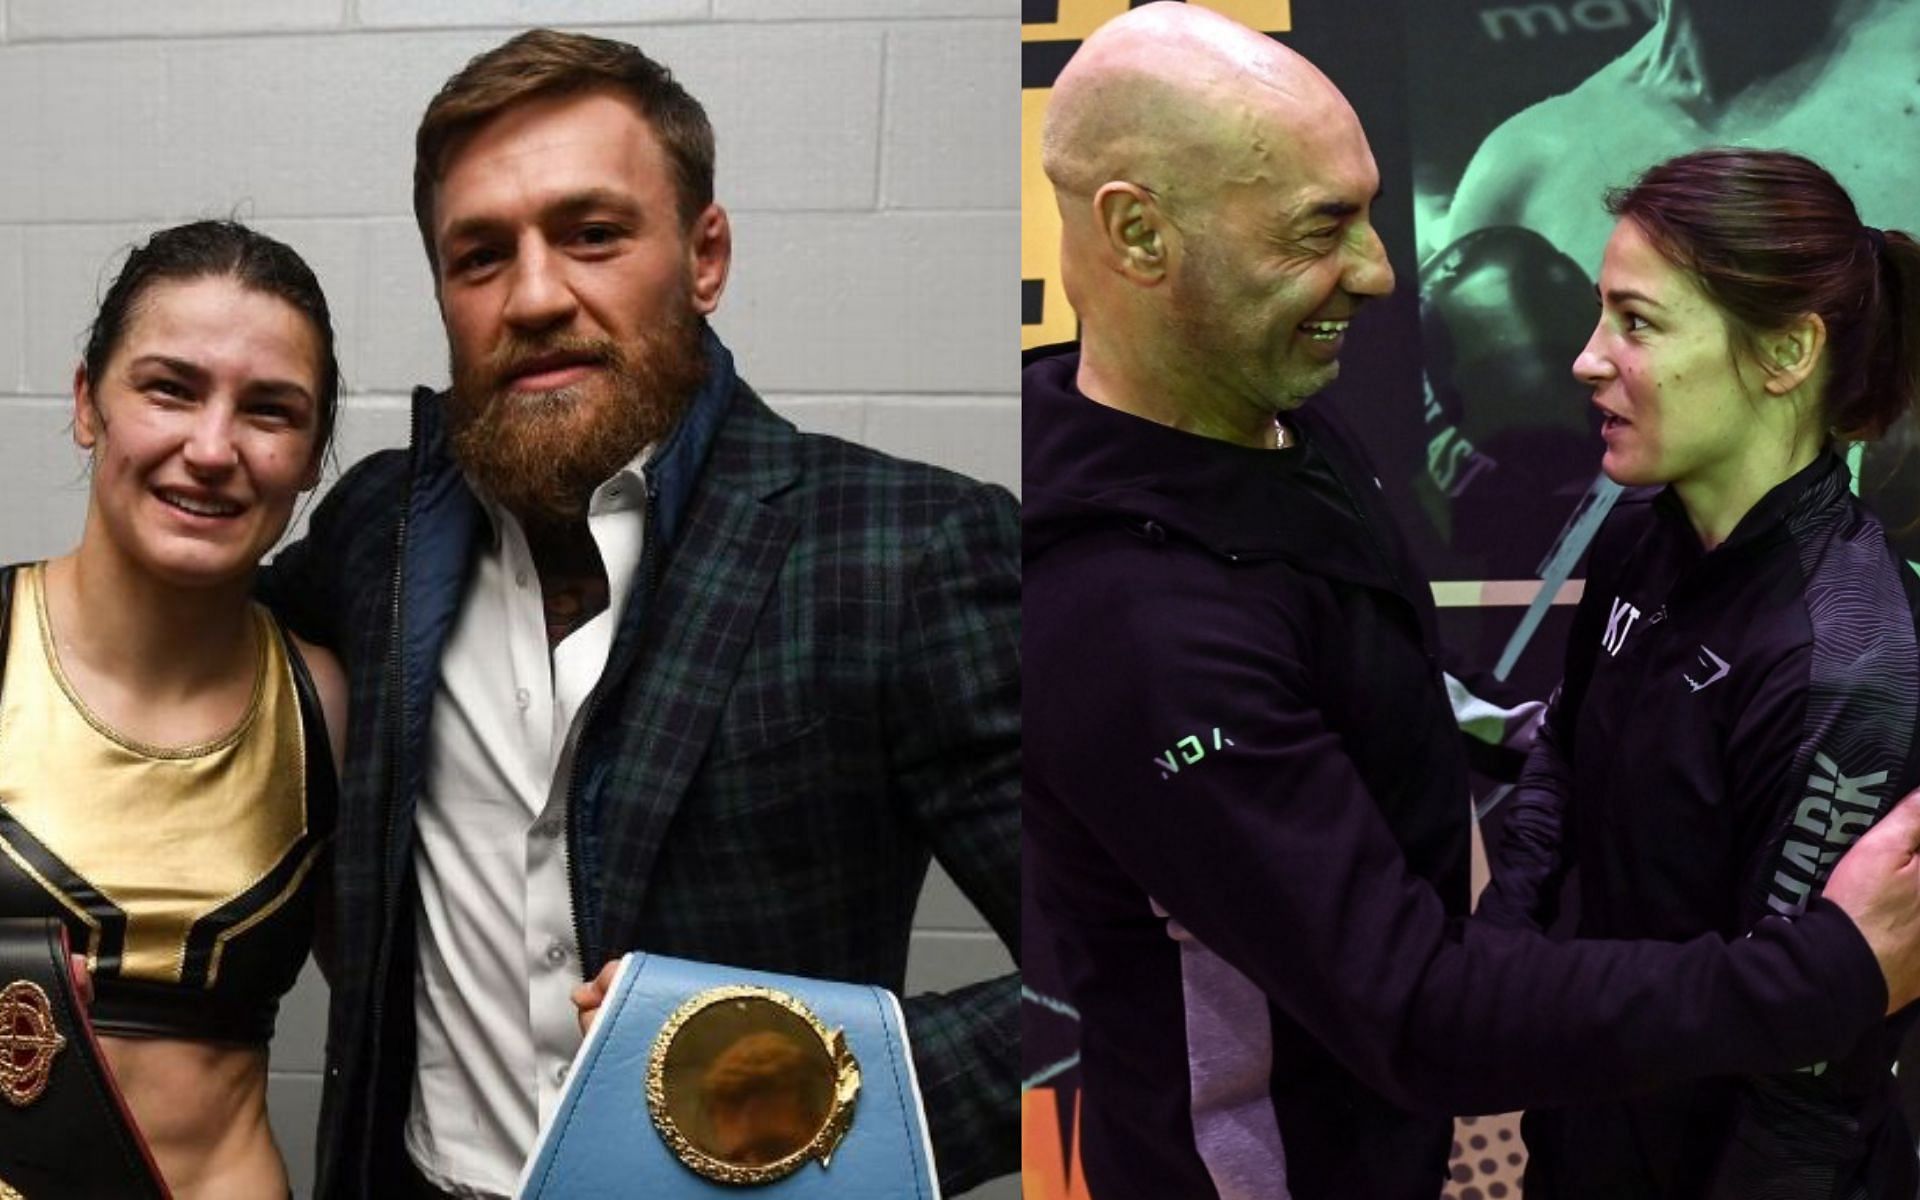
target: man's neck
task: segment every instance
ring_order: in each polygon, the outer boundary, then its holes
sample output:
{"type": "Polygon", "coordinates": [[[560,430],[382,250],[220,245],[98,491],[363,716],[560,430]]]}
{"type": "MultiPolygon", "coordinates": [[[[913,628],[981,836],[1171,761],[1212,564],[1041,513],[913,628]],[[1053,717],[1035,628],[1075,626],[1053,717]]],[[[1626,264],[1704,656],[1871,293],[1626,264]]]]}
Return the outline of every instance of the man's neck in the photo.
{"type": "Polygon", "coordinates": [[[540,580],[549,648],[555,647],[609,606],[609,584],[605,566],[584,517],[575,520],[521,519],[540,580]]]}
{"type": "Polygon", "coordinates": [[[1142,357],[1137,351],[1103,343],[1089,333],[1084,340],[1075,384],[1082,394],[1101,404],[1186,432],[1249,447],[1273,447],[1277,426],[1274,412],[1232,394],[1229,390],[1194,381],[1187,371],[1142,357]]]}

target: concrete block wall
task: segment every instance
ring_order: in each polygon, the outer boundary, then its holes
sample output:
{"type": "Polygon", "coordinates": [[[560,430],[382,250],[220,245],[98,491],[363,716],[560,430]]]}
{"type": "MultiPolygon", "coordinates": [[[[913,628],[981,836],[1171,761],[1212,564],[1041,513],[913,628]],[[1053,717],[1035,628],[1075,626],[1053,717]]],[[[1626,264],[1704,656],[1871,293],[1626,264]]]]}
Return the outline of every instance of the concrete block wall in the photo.
{"type": "MultiPolygon", "coordinates": [[[[236,215],[295,245],[313,264],[334,306],[347,391],[338,450],[341,465],[406,437],[406,394],[415,383],[444,384],[445,350],[410,209],[411,135],[429,96],[467,59],[530,24],[574,28],[633,41],[670,65],[708,108],[719,136],[717,194],[735,218],[736,266],[717,323],[749,381],[797,423],[1017,486],[1016,299],[1011,268],[1017,248],[1015,18],[1005,0],[257,0],[241,5],[219,0],[0,0],[0,560],[57,554],[75,542],[86,500],[82,458],[68,437],[70,375],[95,303],[125,248],[157,227],[196,217],[236,215]]],[[[303,1197],[310,1183],[325,991],[312,971],[286,1003],[273,1051],[272,1117],[303,1197]]],[[[919,911],[911,986],[940,989],[1007,969],[1009,958],[955,888],[936,876],[919,911]]],[[[973,1195],[1012,1200],[1018,1184],[1009,1178],[973,1195]]]]}

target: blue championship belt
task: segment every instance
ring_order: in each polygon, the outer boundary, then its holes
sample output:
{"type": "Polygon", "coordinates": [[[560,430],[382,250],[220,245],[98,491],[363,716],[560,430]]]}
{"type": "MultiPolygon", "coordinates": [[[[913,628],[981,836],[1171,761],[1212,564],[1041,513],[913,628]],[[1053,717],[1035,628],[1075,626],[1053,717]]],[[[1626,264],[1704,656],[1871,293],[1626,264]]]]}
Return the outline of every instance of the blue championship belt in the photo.
{"type": "Polygon", "coordinates": [[[786,976],[635,953],[625,956],[519,1185],[522,1199],[618,1195],[738,1199],[748,1189],[774,1200],[935,1200],[940,1196],[902,1012],[895,996],[881,988],[786,976]]]}

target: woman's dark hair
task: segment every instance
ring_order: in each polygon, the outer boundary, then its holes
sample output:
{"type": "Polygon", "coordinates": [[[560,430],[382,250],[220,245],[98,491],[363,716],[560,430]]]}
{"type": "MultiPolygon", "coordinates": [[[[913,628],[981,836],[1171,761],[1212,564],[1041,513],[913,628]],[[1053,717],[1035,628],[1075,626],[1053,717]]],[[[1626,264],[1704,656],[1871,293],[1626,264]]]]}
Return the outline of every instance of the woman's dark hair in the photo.
{"type": "Polygon", "coordinates": [[[1828,376],[1822,402],[1824,427],[1845,440],[1873,440],[1909,409],[1920,386],[1920,274],[1920,246],[1906,233],[1863,226],[1850,196],[1827,171],[1804,157],[1783,151],[1715,148],[1684,154],[1650,168],[1633,186],[1607,194],[1608,212],[1635,222],[1665,258],[1690,274],[1729,320],[1737,349],[1765,367],[1756,339],[1816,313],[1826,325],[1828,376]]]}
{"type": "Polygon", "coordinates": [[[325,455],[334,428],[339,388],[339,374],[329,308],[316,276],[296,252],[280,242],[231,220],[208,220],[172,227],[155,233],[145,244],[133,249],[105,295],[88,335],[83,358],[89,382],[99,381],[132,320],[154,286],[211,277],[230,277],[246,288],[285,301],[306,317],[316,338],[320,369],[315,456],[325,455]]]}

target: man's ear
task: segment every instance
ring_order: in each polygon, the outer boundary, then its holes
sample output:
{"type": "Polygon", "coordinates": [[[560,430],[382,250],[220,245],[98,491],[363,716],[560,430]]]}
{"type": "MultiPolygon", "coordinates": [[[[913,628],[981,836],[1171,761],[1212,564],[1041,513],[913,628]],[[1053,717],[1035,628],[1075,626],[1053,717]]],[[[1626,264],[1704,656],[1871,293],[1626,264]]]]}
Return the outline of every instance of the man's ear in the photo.
{"type": "Polygon", "coordinates": [[[1763,336],[1760,340],[1761,367],[1766,376],[1763,387],[1771,395],[1786,395],[1801,386],[1819,368],[1827,342],[1827,332],[1823,319],[1817,314],[1809,314],[1783,330],[1763,336]]]}
{"type": "Polygon", "coordinates": [[[709,316],[717,309],[729,275],[732,246],[730,223],[725,211],[718,203],[711,203],[693,222],[688,232],[692,307],[701,316],[709,316]]]}
{"type": "Polygon", "coordinates": [[[73,404],[72,435],[77,446],[85,450],[92,451],[98,442],[101,430],[100,416],[92,398],[90,382],[85,364],[81,362],[75,369],[72,382],[73,404]]]}
{"type": "Polygon", "coordinates": [[[1119,272],[1141,286],[1156,286],[1165,278],[1168,266],[1169,238],[1173,232],[1155,196],[1146,189],[1132,182],[1116,181],[1101,186],[1093,199],[1100,234],[1110,262],[1119,272]]]}

